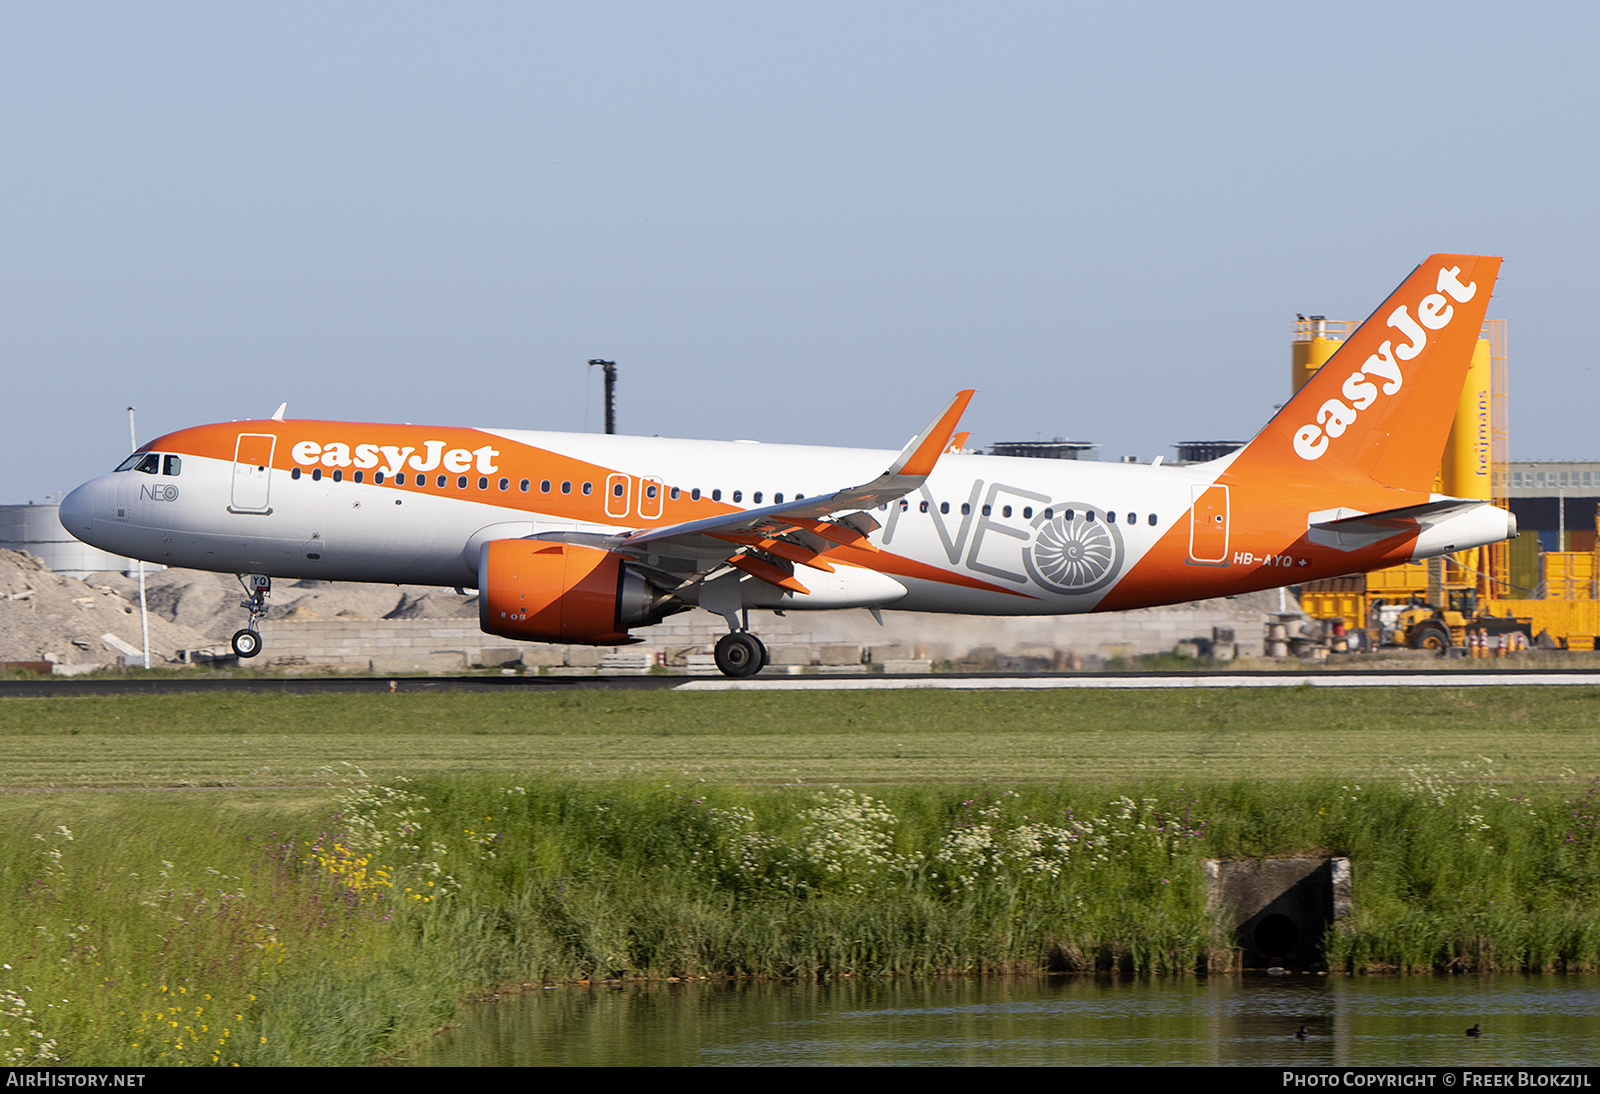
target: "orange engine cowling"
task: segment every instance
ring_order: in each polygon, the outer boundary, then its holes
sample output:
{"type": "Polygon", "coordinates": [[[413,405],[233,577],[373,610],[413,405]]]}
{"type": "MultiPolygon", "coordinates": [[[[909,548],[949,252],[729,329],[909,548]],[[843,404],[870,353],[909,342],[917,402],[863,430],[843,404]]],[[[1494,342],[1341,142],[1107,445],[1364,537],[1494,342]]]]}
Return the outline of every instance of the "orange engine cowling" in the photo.
{"type": "Polygon", "coordinates": [[[481,547],[479,565],[480,628],[486,633],[523,640],[595,645],[617,645],[640,641],[628,635],[628,627],[654,623],[673,609],[669,599],[655,590],[615,553],[576,544],[522,539],[492,540],[481,547]]]}

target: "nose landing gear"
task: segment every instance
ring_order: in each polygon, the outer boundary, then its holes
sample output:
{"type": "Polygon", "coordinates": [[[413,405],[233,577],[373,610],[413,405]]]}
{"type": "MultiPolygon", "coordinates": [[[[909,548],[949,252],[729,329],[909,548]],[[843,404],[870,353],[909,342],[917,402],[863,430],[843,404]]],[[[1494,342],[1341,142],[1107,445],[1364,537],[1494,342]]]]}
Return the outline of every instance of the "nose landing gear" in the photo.
{"type": "Polygon", "coordinates": [[[259,620],[267,615],[268,609],[266,602],[271,590],[270,576],[259,574],[237,575],[247,597],[239,604],[250,613],[246,627],[238,631],[232,636],[231,645],[235,654],[242,659],[253,658],[260,652],[263,644],[258,630],[259,620]]]}

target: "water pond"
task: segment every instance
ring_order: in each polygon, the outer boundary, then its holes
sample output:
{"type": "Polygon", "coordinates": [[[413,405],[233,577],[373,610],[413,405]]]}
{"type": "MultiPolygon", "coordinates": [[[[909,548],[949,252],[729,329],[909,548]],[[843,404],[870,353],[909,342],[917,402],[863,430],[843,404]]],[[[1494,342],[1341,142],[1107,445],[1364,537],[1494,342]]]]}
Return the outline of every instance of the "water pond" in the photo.
{"type": "Polygon", "coordinates": [[[1126,1065],[1547,1066],[1593,1065],[1600,1057],[1600,976],[1346,978],[1297,974],[1196,979],[955,979],[814,983],[668,984],[548,988],[464,1009],[453,1027],[404,1061],[415,1065],[486,1066],[1126,1065]]]}

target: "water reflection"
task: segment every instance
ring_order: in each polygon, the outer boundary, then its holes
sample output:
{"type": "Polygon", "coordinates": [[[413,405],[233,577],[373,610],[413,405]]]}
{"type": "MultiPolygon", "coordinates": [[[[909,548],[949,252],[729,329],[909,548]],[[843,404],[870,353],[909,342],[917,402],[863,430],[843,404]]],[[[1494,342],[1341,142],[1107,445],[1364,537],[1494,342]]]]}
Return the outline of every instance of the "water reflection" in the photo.
{"type": "Polygon", "coordinates": [[[464,1010],[455,1027],[409,1061],[421,1065],[550,1066],[617,1065],[1123,1065],[1128,1064],[1513,1066],[1590,1065],[1600,1042],[1600,977],[1372,978],[1254,976],[1122,981],[1067,978],[710,985],[703,983],[554,988],[464,1010]],[[1464,1030],[1481,1022],[1483,1038],[1467,1038],[1464,1030]],[[1293,1036],[1302,1023],[1310,1035],[1302,1042],[1293,1036]]]}

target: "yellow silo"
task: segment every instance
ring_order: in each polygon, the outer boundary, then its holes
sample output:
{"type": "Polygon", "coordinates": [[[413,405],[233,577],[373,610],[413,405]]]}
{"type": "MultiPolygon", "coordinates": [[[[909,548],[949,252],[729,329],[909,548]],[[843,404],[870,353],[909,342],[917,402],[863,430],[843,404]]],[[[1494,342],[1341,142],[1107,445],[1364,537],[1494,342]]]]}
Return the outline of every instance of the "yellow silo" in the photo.
{"type": "Polygon", "coordinates": [[[1441,492],[1449,496],[1487,500],[1493,500],[1493,447],[1492,442],[1493,386],[1491,345],[1488,339],[1479,339],[1476,344],[1442,460],[1440,478],[1441,492]]]}
{"type": "Polygon", "coordinates": [[[1321,316],[1299,316],[1296,322],[1292,353],[1291,396],[1342,346],[1342,337],[1349,324],[1342,322],[1330,322],[1321,316]]]}

